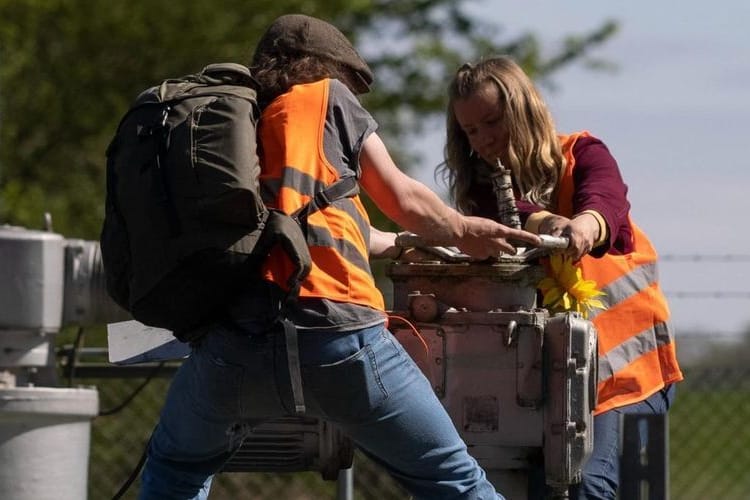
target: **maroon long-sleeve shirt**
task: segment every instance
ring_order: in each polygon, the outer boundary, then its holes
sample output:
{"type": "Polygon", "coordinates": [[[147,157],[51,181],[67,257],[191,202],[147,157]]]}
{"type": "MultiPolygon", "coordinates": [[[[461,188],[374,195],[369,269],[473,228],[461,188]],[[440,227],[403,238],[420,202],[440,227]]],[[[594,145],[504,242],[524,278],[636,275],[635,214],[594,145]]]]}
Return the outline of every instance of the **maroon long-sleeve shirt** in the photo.
{"type": "MultiPolygon", "coordinates": [[[[573,146],[573,155],[575,159],[575,167],[573,171],[574,192],[572,202],[574,215],[587,210],[594,210],[602,216],[608,228],[608,240],[591,252],[591,256],[600,256],[606,253],[625,254],[632,250],[632,232],[628,219],[630,204],[627,198],[627,186],[624,182],[616,161],[602,141],[593,137],[580,137],[573,146]]],[[[497,220],[497,202],[491,184],[487,182],[478,181],[472,188],[478,208],[475,214],[497,220]]],[[[530,214],[544,209],[530,202],[516,199],[517,205],[522,224],[525,224],[530,214]]],[[[552,213],[555,209],[547,208],[552,213]]]]}

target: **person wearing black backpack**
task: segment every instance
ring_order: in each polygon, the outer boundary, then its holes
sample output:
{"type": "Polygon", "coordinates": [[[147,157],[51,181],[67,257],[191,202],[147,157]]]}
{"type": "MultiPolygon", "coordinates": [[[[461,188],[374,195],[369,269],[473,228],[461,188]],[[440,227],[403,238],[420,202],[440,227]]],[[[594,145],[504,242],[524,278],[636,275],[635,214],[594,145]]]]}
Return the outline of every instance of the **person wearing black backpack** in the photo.
{"type": "MultiPolygon", "coordinates": [[[[395,234],[370,230],[369,219],[358,195],[342,198],[306,216],[303,227],[312,258],[312,269],[300,285],[296,300],[282,302],[293,266],[282,250],[274,247],[262,268],[263,280],[240,295],[230,308],[230,319],[213,328],[199,340],[175,377],[150,444],[141,483],[140,499],[207,498],[213,476],[251,430],[253,422],[303,412],[333,422],[417,499],[474,499],[501,498],[465,445],[426,378],[388,329],[383,297],[375,285],[368,259],[393,253],[395,234]],[[281,308],[298,332],[296,346],[284,345],[283,336],[267,334],[281,308]],[[303,400],[297,398],[285,348],[298,352],[303,400]]],[[[464,216],[444,204],[434,192],[399,171],[375,130],[377,125],[355,96],[368,91],[374,75],[344,35],[328,22],[302,15],[284,15],[273,22],[258,43],[250,68],[259,85],[259,101],[262,111],[258,131],[261,166],[260,180],[265,204],[290,215],[339,178],[354,177],[383,212],[403,228],[482,259],[516,251],[507,239],[538,246],[538,236],[481,218],[464,216]]]]}

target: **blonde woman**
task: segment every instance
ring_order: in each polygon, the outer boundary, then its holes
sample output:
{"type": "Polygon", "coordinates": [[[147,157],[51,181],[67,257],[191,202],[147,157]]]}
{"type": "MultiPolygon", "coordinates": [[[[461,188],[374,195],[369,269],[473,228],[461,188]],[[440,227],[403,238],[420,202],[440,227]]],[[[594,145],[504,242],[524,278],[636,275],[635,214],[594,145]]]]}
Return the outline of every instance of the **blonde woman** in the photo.
{"type": "MultiPolygon", "coordinates": [[[[598,401],[595,411],[594,452],[584,469],[583,482],[571,489],[571,499],[615,498],[618,485],[619,414],[624,413],[666,413],[673,399],[673,384],[683,378],[677,362],[668,306],[658,282],[656,253],[647,237],[631,220],[626,187],[616,162],[602,141],[585,131],[562,136],[556,131],[552,117],[540,94],[524,71],[510,57],[500,56],[461,66],[450,83],[447,116],[447,141],[442,171],[457,208],[465,214],[497,218],[497,205],[490,178],[498,163],[511,170],[515,197],[524,229],[535,233],[567,236],[571,241],[566,253],[582,270],[584,279],[594,280],[605,295],[606,309],[589,315],[599,334],[598,401]]],[[[531,492],[540,485],[530,485],[531,492]]]]}

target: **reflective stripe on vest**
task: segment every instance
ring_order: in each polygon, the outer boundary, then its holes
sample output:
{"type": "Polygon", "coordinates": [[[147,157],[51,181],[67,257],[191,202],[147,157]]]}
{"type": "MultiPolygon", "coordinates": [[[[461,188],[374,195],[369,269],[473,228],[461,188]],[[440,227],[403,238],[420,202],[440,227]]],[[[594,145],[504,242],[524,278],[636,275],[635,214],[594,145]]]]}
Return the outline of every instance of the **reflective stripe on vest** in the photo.
{"type": "MultiPolygon", "coordinates": [[[[324,246],[336,248],[340,254],[346,254],[351,263],[366,272],[370,272],[369,261],[362,256],[358,248],[348,241],[341,238],[336,238],[325,228],[310,223],[307,228],[307,241],[310,246],[324,246]]],[[[299,190],[303,192],[318,192],[323,190],[326,186],[309,176],[291,168],[285,170],[292,173],[284,176],[294,185],[299,186],[299,190]]],[[[364,228],[369,232],[369,220],[361,215],[355,204],[355,200],[351,198],[345,198],[334,201],[331,206],[344,211],[348,217],[352,218],[360,229],[364,228]]],[[[264,182],[263,199],[276,200],[280,191],[281,180],[269,180],[264,182]]],[[[310,219],[316,221],[314,216],[310,219]]]]}
{"type": "MultiPolygon", "coordinates": [[[[259,127],[259,136],[263,147],[261,184],[264,200],[270,206],[292,213],[309,201],[314,193],[320,191],[340,178],[341,172],[326,159],[323,145],[328,107],[329,79],[313,83],[295,86],[288,92],[278,97],[264,110],[259,127]]],[[[373,279],[369,263],[369,218],[359,196],[336,201],[331,205],[310,215],[307,227],[307,240],[313,260],[312,270],[300,288],[300,297],[314,297],[367,306],[380,310],[384,309],[383,298],[373,279]]],[[[273,251],[264,268],[265,277],[283,286],[292,268],[288,260],[278,249],[273,251]]]]}
{"type": "MultiPolygon", "coordinates": [[[[598,414],[610,409],[641,401],[668,384],[683,379],[676,357],[674,335],[669,320],[670,315],[667,302],[658,284],[657,255],[646,235],[629,219],[633,235],[633,251],[627,255],[607,254],[600,258],[584,256],[580,263],[584,279],[595,280],[598,288],[606,294],[602,299],[608,309],[591,311],[589,318],[596,327],[598,334],[598,403],[594,413],[598,414]]],[[[573,171],[576,163],[572,153],[577,138],[590,136],[587,132],[560,137],[567,166],[559,184],[557,213],[570,218],[573,214],[573,171]]]]}

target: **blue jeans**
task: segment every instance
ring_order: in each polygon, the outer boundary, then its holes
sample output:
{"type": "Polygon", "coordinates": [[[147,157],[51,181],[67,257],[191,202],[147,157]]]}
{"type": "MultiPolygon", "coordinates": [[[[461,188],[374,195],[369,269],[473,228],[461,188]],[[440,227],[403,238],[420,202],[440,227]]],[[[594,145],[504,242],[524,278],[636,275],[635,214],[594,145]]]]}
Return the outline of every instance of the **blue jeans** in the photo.
{"type": "MultiPolygon", "coordinates": [[[[345,333],[301,332],[299,338],[303,384],[307,414],[334,422],[369,456],[383,467],[417,499],[502,499],[475,460],[468,453],[466,447],[426,378],[390,332],[381,325],[345,333]]],[[[253,335],[226,328],[218,328],[205,336],[181,367],[171,385],[159,423],[152,436],[142,477],[140,499],[207,499],[212,477],[239,443],[230,431],[239,423],[288,415],[291,397],[282,337],[271,335],[253,335]]]]}
{"type": "MultiPolygon", "coordinates": [[[[643,401],[608,411],[594,417],[594,445],[592,455],[583,468],[583,478],[581,483],[570,488],[570,499],[575,500],[602,499],[615,499],[619,483],[619,466],[621,435],[621,414],[666,414],[673,401],[675,389],[674,384],[662,389],[643,401]]],[[[642,432],[639,437],[641,446],[645,446],[646,436],[642,432]]]]}

